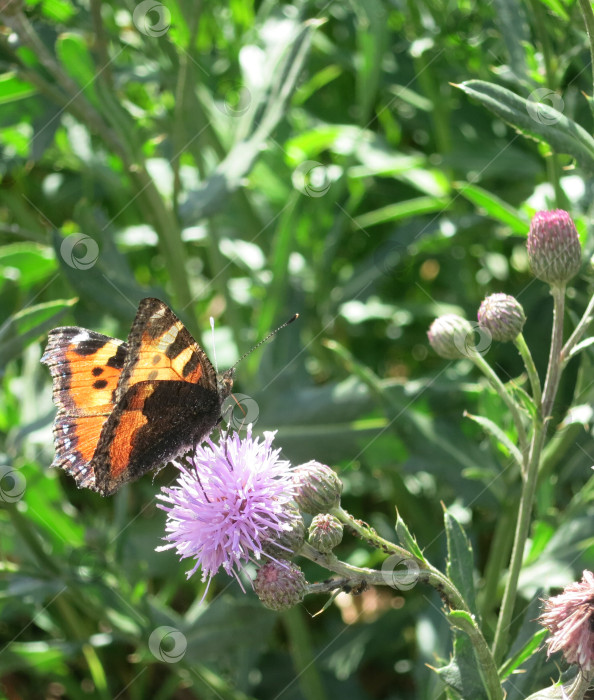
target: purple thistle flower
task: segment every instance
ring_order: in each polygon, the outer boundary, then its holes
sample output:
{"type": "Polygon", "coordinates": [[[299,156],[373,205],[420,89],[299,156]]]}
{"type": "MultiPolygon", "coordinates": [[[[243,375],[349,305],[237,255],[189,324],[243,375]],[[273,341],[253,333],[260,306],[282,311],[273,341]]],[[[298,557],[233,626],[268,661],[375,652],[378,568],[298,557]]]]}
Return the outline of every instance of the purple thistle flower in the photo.
{"type": "Polygon", "coordinates": [[[561,650],[569,664],[579,664],[583,672],[588,673],[594,669],[594,574],[586,569],[581,582],[568,585],[561,594],[550,598],[545,601],[544,611],[540,618],[540,623],[550,631],[551,637],[547,639],[548,655],[561,650]]]}
{"type": "Polygon", "coordinates": [[[271,449],[276,432],[265,432],[263,441],[258,437],[252,438],[252,427],[248,425],[247,434],[242,440],[237,433],[216,444],[209,439],[197,447],[190,459],[189,467],[178,461],[173,462],[181,472],[173,488],[163,488],[159,498],[166,503],[158,506],[167,512],[166,533],[168,544],[158,547],[158,551],[175,548],[181,559],[193,557],[197,563],[187,573],[188,579],[201,566],[203,581],[210,581],[221,567],[231,576],[235,576],[243,590],[238,574],[248,562],[261,559],[264,543],[290,527],[291,511],[289,506],[294,496],[293,477],[289,462],[279,459],[280,449],[271,449]]]}

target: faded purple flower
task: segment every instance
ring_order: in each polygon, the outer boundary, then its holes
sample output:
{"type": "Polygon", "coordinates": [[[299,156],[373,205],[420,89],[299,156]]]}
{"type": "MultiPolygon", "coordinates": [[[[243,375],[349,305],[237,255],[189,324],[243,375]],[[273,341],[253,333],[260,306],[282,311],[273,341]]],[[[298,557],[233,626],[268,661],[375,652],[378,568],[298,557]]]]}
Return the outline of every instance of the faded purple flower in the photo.
{"type": "Polygon", "coordinates": [[[594,574],[586,569],[581,582],[568,585],[562,593],[546,600],[544,610],[540,618],[540,623],[550,631],[551,635],[547,640],[548,650],[548,655],[561,650],[569,664],[578,664],[586,674],[594,669],[594,574]]]}
{"type": "Polygon", "coordinates": [[[307,583],[301,568],[294,563],[284,560],[278,562],[272,561],[266,563],[258,570],[254,585],[254,589],[260,600],[267,608],[277,611],[285,610],[295,606],[303,600],[307,583]]]}
{"type": "Polygon", "coordinates": [[[504,342],[515,340],[522,330],[526,320],[523,308],[514,297],[501,293],[496,293],[487,297],[482,301],[478,313],[478,321],[480,326],[488,331],[495,340],[504,342]]]}
{"type": "Polygon", "coordinates": [[[209,440],[198,446],[189,461],[190,468],[178,461],[174,462],[180,471],[176,485],[171,488],[163,488],[159,498],[165,503],[158,506],[167,512],[166,535],[167,544],[159,547],[158,551],[175,548],[181,559],[192,557],[196,563],[187,574],[189,578],[201,566],[203,581],[210,581],[221,567],[241,584],[238,575],[249,561],[260,560],[264,543],[290,527],[290,504],[294,496],[293,474],[289,462],[279,459],[280,449],[272,449],[275,432],[265,432],[262,442],[259,437],[253,438],[250,425],[243,439],[236,433],[217,444],[209,440]]]}

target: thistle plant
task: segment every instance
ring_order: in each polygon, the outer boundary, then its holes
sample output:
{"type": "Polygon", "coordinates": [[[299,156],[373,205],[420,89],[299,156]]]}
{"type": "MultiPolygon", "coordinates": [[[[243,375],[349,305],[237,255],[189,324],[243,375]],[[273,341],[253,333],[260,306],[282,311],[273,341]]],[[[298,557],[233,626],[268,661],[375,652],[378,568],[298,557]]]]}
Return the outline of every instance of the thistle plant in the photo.
{"type": "MultiPolygon", "coordinates": [[[[483,374],[509,411],[516,437],[486,416],[468,416],[509,452],[520,484],[513,547],[504,577],[504,588],[494,630],[484,626],[475,601],[472,550],[462,527],[447,510],[444,518],[449,550],[445,572],[429,561],[400,515],[395,522],[395,542],[383,538],[370,526],[347,512],[341,503],[342,481],[335,469],[313,460],[297,467],[280,458],[280,448],[273,448],[274,433],[266,433],[263,441],[252,436],[251,426],[243,439],[236,433],[198,447],[187,464],[177,463],[181,473],[175,487],[163,489],[161,506],[167,513],[167,544],[160,549],[175,548],[181,558],[195,559],[189,577],[201,566],[203,580],[209,582],[220,568],[240,582],[248,580],[265,607],[279,611],[301,603],[309,594],[329,595],[325,608],[340,591],[361,592],[370,586],[389,586],[403,592],[418,584],[438,590],[454,640],[454,659],[442,674],[452,696],[471,700],[463,688],[473,685],[473,699],[504,700],[510,675],[535,654],[544,654],[543,629],[536,632],[520,653],[510,655],[510,635],[543,452],[551,433],[552,409],[562,373],[569,359],[588,343],[580,343],[594,314],[594,298],[568,339],[564,341],[566,284],[580,269],[581,249],[575,226],[567,211],[538,212],[533,218],[526,247],[533,275],[549,284],[555,305],[548,368],[543,386],[522,332],[529,320],[518,300],[504,293],[494,293],[481,302],[476,325],[452,313],[434,320],[428,332],[429,343],[438,355],[450,361],[470,359],[483,374]],[[525,366],[531,392],[504,383],[485,357],[492,341],[514,343],[525,366]],[[372,569],[355,566],[338,558],[344,534],[354,536],[382,554],[382,568],[372,569]],[[335,575],[318,582],[308,582],[296,559],[309,559],[335,575]],[[247,578],[249,562],[257,569],[254,580],[247,578]],[[463,653],[469,642],[474,654],[463,653]],[[306,542],[304,518],[309,524],[306,542]]],[[[562,594],[544,600],[540,624],[551,633],[546,642],[547,654],[562,652],[566,663],[578,670],[554,690],[539,691],[531,698],[548,697],[583,698],[594,675],[594,573],[584,570],[582,582],[569,585],[562,594]]]]}

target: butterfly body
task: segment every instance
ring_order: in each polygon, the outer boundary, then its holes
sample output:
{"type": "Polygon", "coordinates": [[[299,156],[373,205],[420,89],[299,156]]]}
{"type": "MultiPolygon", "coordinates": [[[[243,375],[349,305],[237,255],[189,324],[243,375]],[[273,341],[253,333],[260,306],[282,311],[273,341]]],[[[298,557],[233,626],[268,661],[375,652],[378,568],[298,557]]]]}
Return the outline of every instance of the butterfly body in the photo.
{"type": "Polygon", "coordinates": [[[141,301],[126,343],[79,327],[61,327],[50,332],[48,345],[41,361],[49,367],[53,380],[53,397],[58,410],[54,425],[56,456],[51,466],[63,468],[75,478],[78,486],[92,489],[105,496],[112,494],[122,486],[161,466],[203,440],[220,421],[223,402],[232,391],[233,371],[218,375],[204,352],[169,307],[158,299],[148,298],[141,301]]]}

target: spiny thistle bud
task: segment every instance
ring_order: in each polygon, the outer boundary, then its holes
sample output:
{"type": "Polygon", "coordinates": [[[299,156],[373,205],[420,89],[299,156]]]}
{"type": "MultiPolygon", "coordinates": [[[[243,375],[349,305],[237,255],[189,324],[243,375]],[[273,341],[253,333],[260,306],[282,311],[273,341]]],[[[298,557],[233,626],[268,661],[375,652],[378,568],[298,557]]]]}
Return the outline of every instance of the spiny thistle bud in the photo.
{"type": "Polygon", "coordinates": [[[446,359],[458,359],[469,356],[472,348],[473,330],[472,326],[466,319],[454,314],[446,314],[435,319],[431,325],[427,334],[430,343],[434,351],[440,356],[446,359]]]}
{"type": "Polygon", "coordinates": [[[569,664],[578,664],[584,673],[589,674],[594,668],[594,574],[585,569],[581,583],[573,583],[566,587],[562,593],[546,600],[544,610],[539,620],[541,624],[550,631],[551,636],[547,641],[549,655],[560,650],[569,664]]]}
{"type": "Polygon", "coordinates": [[[322,513],[315,516],[310,524],[308,542],[317,550],[322,553],[329,553],[342,542],[343,532],[343,525],[335,516],[328,514],[322,513]]]}
{"type": "Polygon", "coordinates": [[[342,483],[336,473],[329,467],[312,460],[295,468],[293,472],[296,490],[295,495],[295,500],[300,510],[313,515],[326,512],[339,505],[342,491],[342,483]]]}
{"type": "Polygon", "coordinates": [[[267,608],[277,611],[288,609],[300,603],[303,599],[307,583],[303,573],[297,565],[285,560],[271,561],[265,564],[258,570],[254,584],[254,589],[260,600],[267,608]]]}
{"type": "Polygon", "coordinates": [[[501,293],[496,293],[487,297],[482,301],[478,313],[478,321],[480,326],[488,331],[494,340],[505,342],[515,340],[522,331],[526,318],[522,306],[514,297],[501,293]]]}
{"type": "Polygon", "coordinates": [[[295,504],[288,504],[283,511],[286,519],[283,531],[273,531],[269,540],[263,543],[262,550],[269,555],[276,558],[288,559],[298,553],[305,540],[305,524],[302,516],[295,504]]]}
{"type": "Polygon", "coordinates": [[[565,283],[576,275],[581,265],[581,247],[575,225],[570,215],[564,210],[538,211],[532,219],[527,240],[527,249],[530,266],[534,276],[552,285],[565,283]]]}

